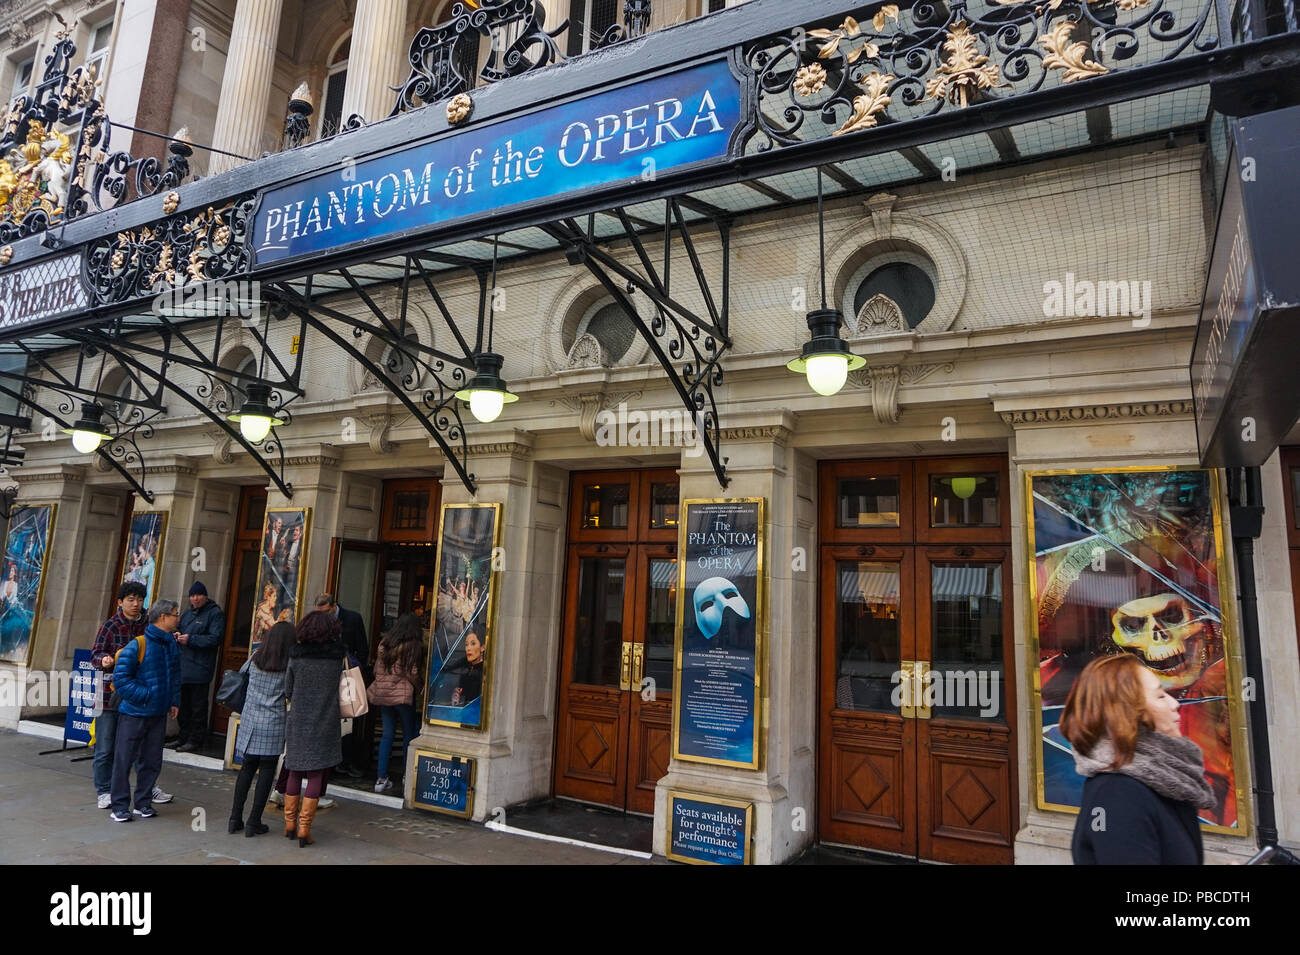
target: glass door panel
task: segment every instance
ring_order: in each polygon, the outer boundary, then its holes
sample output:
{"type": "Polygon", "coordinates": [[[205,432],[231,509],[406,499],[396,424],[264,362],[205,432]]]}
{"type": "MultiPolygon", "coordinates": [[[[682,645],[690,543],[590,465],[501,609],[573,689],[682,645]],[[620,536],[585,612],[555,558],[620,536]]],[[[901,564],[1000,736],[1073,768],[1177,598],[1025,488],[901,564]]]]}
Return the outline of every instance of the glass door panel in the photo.
{"type": "Polygon", "coordinates": [[[893,562],[837,561],[835,702],[835,709],[892,712],[898,710],[891,701],[902,656],[900,609],[900,565],[893,562]]]}
{"type": "Polygon", "coordinates": [[[677,564],[676,559],[650,559],[647,583],[646,623],[644,633],[644,665],[640,669],[641,677],[653,679],[656,696],[672,693],[674,634],[676,618],[677,564]]]}
{"type": "Polygon", "coordinates": [[[932,716],[1005,722],[1003,651],[1003,618],[1002,569],[1000,562],[932,562],[930,586],[931,613],[929,667],[934,703],[931,708],[932,716]]]}
{"type": "Polygon", "coordinates": [[[336,598],[341,605],[349,609],[353,609],[361,615],[365,624],[365,631],[369,637],[375,633],[373,622],[376,584],[378,569],[379,554],[372,550],[356,550],[343,545],[339,557],[336,598]]]}
{"type": "Polygon", "coordinates": [[[573,683],[617,688],[627,677],[621,677],[623,662],[624,589],[627,564],[626,558],[581,557],[578,566],[578,586],[572,678],[573,683]]]}

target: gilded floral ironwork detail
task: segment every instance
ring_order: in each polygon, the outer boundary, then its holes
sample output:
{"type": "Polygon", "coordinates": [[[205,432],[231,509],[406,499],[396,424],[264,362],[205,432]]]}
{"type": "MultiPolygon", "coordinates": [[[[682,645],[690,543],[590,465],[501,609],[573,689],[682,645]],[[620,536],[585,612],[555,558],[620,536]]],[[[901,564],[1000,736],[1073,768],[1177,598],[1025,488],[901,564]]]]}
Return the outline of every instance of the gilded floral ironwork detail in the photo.
{"type": "Polygon", "coordinates": [[[942,111],[966,108],[1098,75],[1137,68],[1222,48],[1214,5],[1207,0],[1189,5],[1178,0],[986,0],[977,6],[958,0],[946,5],[921,0],[905,8],[896,3],[863,6],[834,18],[746,44],[739,59],[752,84],[759,105],[742,150],[750,153],[927,117],[942,111]]]}

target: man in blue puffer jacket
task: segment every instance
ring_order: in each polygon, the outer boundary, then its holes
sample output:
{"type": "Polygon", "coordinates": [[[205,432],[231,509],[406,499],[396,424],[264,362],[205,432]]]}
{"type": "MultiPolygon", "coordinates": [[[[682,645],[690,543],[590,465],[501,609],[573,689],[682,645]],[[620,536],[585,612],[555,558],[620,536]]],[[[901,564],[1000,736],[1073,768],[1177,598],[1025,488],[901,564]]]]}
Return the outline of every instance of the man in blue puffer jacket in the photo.
{"type": "Polygon", "coordinates": [[[113,674],[113,685],[120,698],[112,780],[112,822],[130,822],[132,817],[151,818],[157,814],[152,806],[152,791],[161,768],[167,718],[177,717],[181,691],[180,652],[174,636],[180,617],[176,602],[159,599],[148,610],[149,624],[145,630],[142,656],[135,641],[128,643],[118,654],[113,674]],[[133,809],[129,772],[139,756],[133,809]]]}

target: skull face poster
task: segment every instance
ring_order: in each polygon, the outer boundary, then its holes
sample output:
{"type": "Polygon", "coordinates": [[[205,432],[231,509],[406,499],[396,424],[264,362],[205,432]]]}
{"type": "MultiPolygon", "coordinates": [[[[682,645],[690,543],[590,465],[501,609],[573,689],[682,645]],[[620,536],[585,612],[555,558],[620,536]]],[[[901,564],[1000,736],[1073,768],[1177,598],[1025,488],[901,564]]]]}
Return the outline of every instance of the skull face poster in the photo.
{"type": "Polygon", "coordinates": [[[1239,827],[1232,702],[1236,694],[1221,600],[1217,502],[1212,471],[1184,470],[1030,474],[1033,623],[1036,638],[1041,729],[1039,759],[1042,783],[1039,805],[1045,808],[1078,807],[1084,779],[1075,772],[1071,746],[1058,729],[1061,713],[1074,680],[1086,664],[1101,655],[1129,653],[1140,659],[1179,704],[1179,727],[1204,753],[1206,779],[1217,798],[1215,807],[1200,812],[1203,825],[1230,828],[1239,827]]]}
{"type": "Polygon", "coordinates": [[[722,501],[685,501],[686,515],[680,530],[679,594],[675,660],[673,756],[677,758],[750,768],[758,766],[759,661],[762,629],[762,554],[763,499],[737,499],[722,501]]]}

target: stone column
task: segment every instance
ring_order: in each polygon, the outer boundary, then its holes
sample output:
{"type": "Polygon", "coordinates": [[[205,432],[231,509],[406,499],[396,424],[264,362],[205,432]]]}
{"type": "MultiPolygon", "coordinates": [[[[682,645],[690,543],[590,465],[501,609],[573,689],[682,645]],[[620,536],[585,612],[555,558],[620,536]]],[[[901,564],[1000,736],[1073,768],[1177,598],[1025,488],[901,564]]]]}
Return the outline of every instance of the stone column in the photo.
{"type": "Polygon", "coordinates": [[[767,661],[761,671],[760,764],[757,770],[736,769],[674,759],[656,788],[653,846],[656,855],[665,855],[669,838],[668,791],[675,790],[754,802],[752,861],[756,864],[779,864],[793,857],[811,841],[816,812],[814,767],[816,671],[815,501],[815,468],[811,460],[787,445],[795,424],[793,413],[777,410],[730,416],[740,427],[727,428],[721,437],[731,483],[723,493],[705,456],[683,457],[680,498],[765,498],[764,559],[767,596],[763,619],[763,657],[767,661]]]}
{"type": "MultiPolygon", "coordinates": [[[[260,153],[273,77],[278,31],[283,0],[238,0],[222,82],[214,133],[214,147],[256,159],[260,153]]],[[[210,174],[217,174],[234,167],[240,160],[214,153],[210,165],[210,174]]]]}
{"type": "MultiPolygon", "coordinates": [[[[29,670],[70,670],[74,648],[89,649],[107,608],[108,596],[117,572],[118,547],[126,495],[115,489],[86,486],[91,465],[52,463],[31,466],[16,473],[20,488],[17,506],[52,504],[56,507],[51,521],[41,598],[36,609],[27,664],[0,663],[0,669],[17,672],[2,674],[11,686],[25,687],[29,670]]],[[[6,699],[0,710],[0,726],[16,728],[20,710],[6,699]]],[[[59,711],[60,707],[43,706],[21,707],[23,717],[59,711]]]]}
{"type": "Polygon", "coordinates": [[[472,819],[501,818],[495,810],[549,793],[552,743],[554,731],[555,683],[559,654],[561,591],[564,568],[566,481],[563,473],[532,461],[532,436],[522,431],[506,429],[474,436],[485,443],[470,446],[469,468],[476,476],[477,494],[471,495],[450,470],[443,482],[443,503],[501,503],[501,566],[495,575],[495,625],[488,637],[488,661],[484,686],[487,726],[480,730],[425,724],[415,746],[408,748],[405,799],[410,806],[416,747],[476,759],[476,777],[472,819]]]}
{"type": "Polygon", "coordinates": [[[400,84],[409,38],[406,34],[407,0],[358,0],[351,43],[341,119],[345,120],[354,113],[360,114],[366,122],[374,122],[387,116],[394,105],[396,95],[390,87],[400,84]]]}

